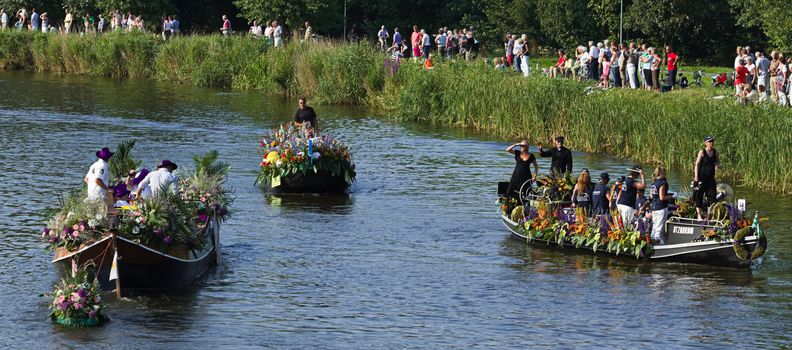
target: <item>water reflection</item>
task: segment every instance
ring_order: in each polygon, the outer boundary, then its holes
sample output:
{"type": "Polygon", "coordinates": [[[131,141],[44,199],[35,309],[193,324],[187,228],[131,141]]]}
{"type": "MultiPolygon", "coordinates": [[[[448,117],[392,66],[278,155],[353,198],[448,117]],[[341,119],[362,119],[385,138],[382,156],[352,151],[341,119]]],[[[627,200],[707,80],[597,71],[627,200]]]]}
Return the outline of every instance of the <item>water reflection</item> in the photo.
{"type": "Polygon", "coordinates": [[[326,194],[271,194],[261,193],[265,200],[273,209],[277,209],[289,212],[313,212],[333,214],[349,214],[352,210],[354,206],[354,196],[347,194],[330,195],[326,194]]]}

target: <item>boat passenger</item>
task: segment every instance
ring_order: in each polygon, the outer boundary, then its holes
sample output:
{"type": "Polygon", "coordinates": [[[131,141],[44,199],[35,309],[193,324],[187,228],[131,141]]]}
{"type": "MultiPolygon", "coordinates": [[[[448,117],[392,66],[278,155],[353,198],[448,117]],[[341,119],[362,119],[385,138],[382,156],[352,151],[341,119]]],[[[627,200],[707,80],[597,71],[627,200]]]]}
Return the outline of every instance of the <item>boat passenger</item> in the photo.
{"type": "Polygon", "coordinates": [[[577,182],[573,189],[572,196],[572,208],[582,208],[587,216],[592,211],[592,195],[594,189],[590,179],[589,170],[584,168],[577,180],[577,182]]]}
{"type": "Polygon", "coordinates": [[[138,188],[136,192],[136,198],[140,198],[144,199],[148,198],[155,197],[159,194],[161,190],[171,187],[175,190],[178,180],[172,173],[179,167],[174,163],[168,160],[163,160],[161,164],[158,166],[156,171],[150,173],[138,184],[138,188]],[[150,193],[147,198],[144,194],[144,189],[149,188],[150,193]]]}
{"type": "Polygon", "coordinates": [[[555,148],[548,150],[543,150],[542,145],[538,145],[540,157],[552,157],[551,166],[551,174],[559,176],[566,175],[570,175],[572,171],[572,154],[570,150],[563,145],[565,140],[563,136],[557,136],[554,141],[555,145],[555,148]]]}
{"type": "Polygon", "coordinates": [[[600,215],[604,214],[608,212],[611,200],[611,192],[608,186],[609,179],[609,175],[606,171],[600,174],[600,180],[596,186],[594,186],[591,197],[592,201],[592,216],[600,215]]]}
{"type": "Polygon", "coordinates": [[[84,177],[84,181],[87,185],[87,200],[92,201],[105,201],[109,204],[112,203],[112,190],[109,186],[109,171],[108,160],[115,154],[105,147],[95,153],[98,159],[94,164],[92,164],[88,172],[84,177]]]}
{"type": "MultiPolygon", "coordinates": [[[[536,180],[536,173],[538,173],[538,164],[534,155],[530,153],[527,141],[524,140],[520,143],[516,143],[506,148],[506,151],[514,154],[515,158],[516,164],[507,189],[507,197],[512,198],[519,198],[518,193],[526,182],[530,182],[531,183],[536,180]],[[532,174],[530,167],[532,164],[534,168],[534,173],[532,174]],[[519,151],[515,150],[516,147],[520,147],[519,151]]],[[[530,183],[526,188],[525,194],[530,193],[532,188],[530,183]]]]}
{"type": "Polygon", "coordinates": [[[298,108],[294,115],[294,122],[296,126],[301,127],[303,124],[308,123],[307,126],[314,129],[318,130],[317,115],[312,107],[307,106],[307,100],[305,97],[301,97],[298,102],[298,108]]]}
{"type": "Polygon", "coordinates": [[[128,189],[127,185],[124,183],[120,183],[113,188],[114,198],[114,206],[116,207],[129,206],[129,195],[132,193],[128,189]]]}
{"type": "Polygon", "coordinates": [[[697,157],[695,165],[695,171],[693,184],[695,205],[699,220],[705,219],[705,208],[715,202],[716,188],[715,172],[719,167],[719,155],[714,146],[715,137],[711,136],[706,136],[704,140],[705,148],[699,151],[697,157]]]}
{"type": "Polygon", "coordinates": [[[634,208],[636,212],[637,213],[646,212],[646,207],[648,206],[649,200],[645,195],[645,189],[642,189],[637,191],[636,203],[634,208]]]}
{"type": "Polygon", "coordinates": [[[651,238],[657,243],[661,244],[665,243],[664,226],[667,218],[668,208],[668,203],[672,201],[673,197],[668,192],[669,187],[665,177],[665,170],[663,166],[658,166],[653,173],[653,182],[650,188],[652,227],[651,238]]]}
{"type": "Polygon", "coordinates": [[[637,191],[645,189],[645,184],[644,173],[640,166],[636,166],[628,169],[629,172],[627,177],[622,185],[622,189],[617,198],[617,208],[621,217],[623,226],[626,227],[632,223],[634,218],[637,195],[637,191]],[[641,182],[637,183],[636,178],[640,174],[641,182]]]}
{"type": "MultiPolygon", "coordinates": [[[[128,175],[125,181],[126,186],[130,190],[132,194],[136,194],[140,184],[146,177],[150,172],[147,168],[141,168],[139,171],[131,170],[128,175]]],[[[151,197],[150,187],[143,188],[142,197],[147,198],[151,197]]]]}

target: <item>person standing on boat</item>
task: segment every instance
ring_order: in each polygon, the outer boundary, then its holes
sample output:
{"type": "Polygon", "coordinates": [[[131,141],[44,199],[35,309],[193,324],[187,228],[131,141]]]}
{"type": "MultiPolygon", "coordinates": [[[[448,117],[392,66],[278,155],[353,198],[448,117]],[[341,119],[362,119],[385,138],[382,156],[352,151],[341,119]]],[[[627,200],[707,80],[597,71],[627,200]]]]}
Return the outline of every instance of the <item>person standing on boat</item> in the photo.
{"type": "Polygon", "coordinates": [[[704,140],[705,147],[701,150],[698,153],[695,165],[694,184],[694,199],[699,221],[703,220],[706,216],[704,212],[707,207],[715,202],[716,188],[715,172],[719,167],[719,154],[714,147],[715,138],[712,136],[706,136],[704,140]]]}
{"type": "Polygon", "coordinates": [[[529,183],[524,192],[526,194],[530,193],[532,188],[531,184],[535,179],[535,174],[538,173],[538,164],[534,155],[530,153],[527,142],[524,140],[520,143],[516,143],[505,149],[506,152],[513,153],[515,157],[516,164],[507,189],[507,196],[510,198],[519,198],[518,192],[520,192],[525,184],[529,183]],[[532,164],[534,168],[534,173],[532,174],[530,167],[532,164]],[[519,151],[514,150],[517,146],[521,147],[519,151]]]}
{"type": "Polygon", "coordinates": [[[294,115],[294,120],[295,126],[300,127],[304,124],[309,122],[308,127],[313,129],[318,130],[317,115],[312,107],[307,106],[307,99],[304,97],[300,97],[298,104],[298,108],[294,115]]]}
{"type": "Polygon", "coordinates": [[[592,196],[594,188],[593,187],[588,169],[583,169],[583,170],[577,180],[577,182],[573,189],[572,196],[572,208],[582,208],[587,216],[592,212],[592,196]]]}
{"type": "Polygon", "coordinates": [[[637,195],[637,191],[641,191],[645,189],[645,184],[644,173],[640,166],[635,166],[635,167],[628,169],[629,175],[622,185],[622,189],[617,198],[617,208],[621,217],[623,227],[627,227],[633,222],[637,195]],[[636,180],[637,175],[640,175],[641,181],[639,184],[636,180]]]}
{"type": "Polygon", "coordinates": [[[87,200],[92,201],[105,201],[109,204],[112,203],[112,190],[109,185],[109,169],[108,160],[115,154],[105,147],[95,153],[98,159],[94,164],[92,164],[84,178],[84,182],[87,186],[87,200]]]}
{"type": "Polygon", "coordinates": [[[143,199],[157,196],[161,190],[169,187],[175,190],[178,182],[177,178],[173,173],[178,167],[176,164],[168,160],[163,160],[161,164],[158,166],[156,171],[150,173],[138,184],[138,188],[136,192],[136,198],[143,199]],[[144,189],[149,188],[150,193],[148,196],[144,195],[144,189]]]}
{"type": "Polygon", "coordinates": [[[594,188],[592,192],[592,216],[596,216],[606,214],[610,209],[610,204],[612,195],[609,186],[608,188],[609,176],[608,172],[603,172],[600,176],[600,181],[594,188]]]}
{"type": "Polygon", "coordinates": [[[664,226],[667,218],[668,208],[668,203],[674,199],[668,192],[669,186],[666,180],[665,170],[663,166],[658,166],[653,173],[653,182],[650,188],[650,203],[652,222],[652,226],[651,237],[654,242],[661,244],[665,243],[664,232],[664,226]]]}
{"type": "Polygon", "coordinates": [[[572,171],[572,154],[570,150],[563,145],[565,140],[563,136],[559,136],[555,138],[555,148],[548,150],[543,150],[542,145],[538,143],[539,153],[541,157],[552,157],[551,166],[551,174],[559,176],[570,175],[572,171]]]}

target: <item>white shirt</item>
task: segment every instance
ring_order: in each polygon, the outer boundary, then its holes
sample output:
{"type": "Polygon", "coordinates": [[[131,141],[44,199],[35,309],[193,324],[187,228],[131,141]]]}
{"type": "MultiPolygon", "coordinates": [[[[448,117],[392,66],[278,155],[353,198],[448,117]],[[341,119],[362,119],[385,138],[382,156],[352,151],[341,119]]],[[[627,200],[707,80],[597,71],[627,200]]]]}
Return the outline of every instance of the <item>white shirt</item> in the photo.
{"type": "Polygon", "coordinates": [[[174,175],[165,168],[161,168],[156,171],[149,173],[137,187],[145,189],[141,193],[141,198],[149,198],[152,196],[157,196],[161,189],[169,186],[175,189],[175,186],[177,182],[176,176],[174,175]],[[150,191],[148,195],[150,197],[146,197],[146,188],[149,188],[150,191]]]}
{"type": "Polygon", "coordinates": [[[280,25],[276,26],[272,32],[274,38],[280,38],[282,33],[282,29],[280,25]]]}
{"type": "Polygon", "coordinates": [[[8,17],[7,13],[3,12],[2,14],[2,18],[0,20],[1,23],[8,23],[8,17]]]}
{"type": "Polygon", "coordinates": [[[599,57],[600,53],[600,49],[596,46],[591,46],[588,54],[594,59],[600,58],[599,57]]]}
{"type": "Polygon", "coordinates": [[[271,26],[267,26],[265,30],[264,28],[264,36],[269,37],[270,37],[271,34],[273,30],[271,26]]]}
{"type": "Polygon", "coordinates": [[[87,198],[90,200],[104,200],[108,192],[105,190],[96,183],[95,179],[100,179],[105,186],[109,186],[109,167],[107,162],[101,159],[100,159],[91,165],[88,172],[85,176],[87,180],[87,198]]]}

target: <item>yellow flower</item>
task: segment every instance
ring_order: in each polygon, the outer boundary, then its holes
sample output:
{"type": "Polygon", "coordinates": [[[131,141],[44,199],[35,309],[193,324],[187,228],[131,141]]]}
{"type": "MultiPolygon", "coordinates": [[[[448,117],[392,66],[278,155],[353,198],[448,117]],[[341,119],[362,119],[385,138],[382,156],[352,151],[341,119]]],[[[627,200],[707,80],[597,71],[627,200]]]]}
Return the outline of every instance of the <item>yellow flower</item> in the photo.
{"type": "Polygon", "coordinates": [[[275,151],[271,151],[266,157],[267,162],[272,163],[278,160],[279,158],[279,156],[277,152],[275,151]]]}

